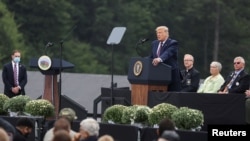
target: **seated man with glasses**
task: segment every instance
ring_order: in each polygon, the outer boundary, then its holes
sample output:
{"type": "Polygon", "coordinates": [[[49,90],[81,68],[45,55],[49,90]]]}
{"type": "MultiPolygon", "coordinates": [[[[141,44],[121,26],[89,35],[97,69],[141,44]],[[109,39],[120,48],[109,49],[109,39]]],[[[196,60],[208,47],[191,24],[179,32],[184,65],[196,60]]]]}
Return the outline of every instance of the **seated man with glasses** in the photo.
{"type": "Polygon", "coordinates": [[[218,92],[219,94],[236,93],[240,93],[244,94],[247,89],[249,89],[250,75],[247,74],[244,69],[245,67],[245,61],[243,57],[239,56],[234,58],[234,71],[229,74],[231,75],[228,76],[218,92]]]}
{"type": "Polygon", "coordinates": [[[185,69],[181,70],[181,92],[196,92],[199,86],[200,78],[200,72],[193,67],[194,62],[194,58],[193,56],[189,54],[185,54],[184,57],[184,63],[185,69]]]}

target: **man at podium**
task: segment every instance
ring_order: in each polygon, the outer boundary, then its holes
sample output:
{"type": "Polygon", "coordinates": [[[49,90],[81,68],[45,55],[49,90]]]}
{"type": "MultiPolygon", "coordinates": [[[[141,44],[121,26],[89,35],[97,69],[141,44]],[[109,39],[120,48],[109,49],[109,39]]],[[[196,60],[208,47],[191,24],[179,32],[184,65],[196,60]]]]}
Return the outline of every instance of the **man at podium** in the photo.
{"type": "Polygon", "coordinates": [[[176,40],[169,38],[169,34],[168,27],[164,26],[158,26],[156,29],[157,40],[154,40],[152,43],[152,49],[151,56],[149,56],[153,59],[152,63],[155,67],[156,66],[160,63],[164,63],[172,67],[172,80],[170,84],[168,86],[168,91],[180,91],[180,75],[178,63],[178,43],[176,40]]]}

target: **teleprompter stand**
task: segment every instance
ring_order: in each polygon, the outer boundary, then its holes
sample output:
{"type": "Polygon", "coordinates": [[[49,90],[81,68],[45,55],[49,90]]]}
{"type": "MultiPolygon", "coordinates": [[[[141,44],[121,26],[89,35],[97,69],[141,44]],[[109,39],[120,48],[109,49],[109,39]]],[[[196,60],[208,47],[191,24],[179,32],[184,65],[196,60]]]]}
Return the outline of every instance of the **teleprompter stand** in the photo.
{"type": "Polygon", "coordinates": [[[108,45],[111,45],[112,49],[112,56],[111,71],[111,104],[112,106],[114,102],[113,93],[114,84],[113,81],[113,67],[114,61],[113,56],[113,52],[114,48],[113,50],[114,45],[115,45],[119,44],[126,30],[126,27],[114,27],[111,33],[110,34],[108,39],[107,42],[108,45]]]}

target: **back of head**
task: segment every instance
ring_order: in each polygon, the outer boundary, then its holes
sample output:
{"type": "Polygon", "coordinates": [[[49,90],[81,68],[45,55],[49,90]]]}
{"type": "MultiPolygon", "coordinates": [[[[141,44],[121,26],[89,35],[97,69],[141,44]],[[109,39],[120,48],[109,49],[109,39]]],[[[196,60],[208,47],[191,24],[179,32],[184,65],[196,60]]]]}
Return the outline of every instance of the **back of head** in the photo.
{"type": "Polygon", "coordinates": [[[99,136],[99,128],[100,130],[99,124],[95,119],[91,118],[87,118],[87,119],[82,120],[80,124],[80,128],[85,131],[89,133],[90,136],[99,136]]]}
{"type": "Polygon", "coordinates": [[[173,130],[168,130],[164,131],[162,135],[159,137],[162,138],[168,141],[180,141],[180,138],[177,132],[173,130]]]}
{"type": "Polygon", "coordinates": [[[159,124],[157,125],[159,125],[158,132],[158,136],[161,136],[164,131],[167,130],[175,130],[175,126],[174,121],[173,123],[170,119],[166,118],[162,120],[161,120],[159,124]]]}
{"type": "Polygon", "coordinates": [[[31,119],[25,117],[23,118],[19,118],[16,124],[17,127],[26,127],[34,129],[34,125],[31,119]]]}
{"type": "Polygon", "coordinates": [[[1,127],[8,133],[14,135],[15,133],[15,129],[13,125],[4,119],[2,118],[0,118],[0,127],[1,127]]]}
{"type": "Polygon", "coordinates": [[[0,128],[0,141],[9,141],[10,140],[8,135],[6,131],[2,128],[0,128]]]}
{"type": "Polygon", "coordinates": [[[65,117],[71,122],[72,122],[77,119],[77,118],[76,114],[74,110],[70,108],[65,108],[61,109],[59,113],[59,117],[65,117]]]}
{"type": "Polygon", "coordinates": [[[71,138],[68,132],[64,130],[57,130],[54,134],[54,136],[52,140],[53,141],[71,141],[71,138]]]}
{"type": "Polygon", "coordinates": [[[57,119],[55,123],[54,124],[54,133],[59,130],[64,130],[68,132],[70,132],[71,127],[70,124],[69,120],[63,117],[62,117],[58,119],[57,119]]]}
{"type": "Polygon", "coordinates": [[[99,141],[114,141],[113,137],[109,135],[105,135],[101,136],[98,140],[99,141]]]}

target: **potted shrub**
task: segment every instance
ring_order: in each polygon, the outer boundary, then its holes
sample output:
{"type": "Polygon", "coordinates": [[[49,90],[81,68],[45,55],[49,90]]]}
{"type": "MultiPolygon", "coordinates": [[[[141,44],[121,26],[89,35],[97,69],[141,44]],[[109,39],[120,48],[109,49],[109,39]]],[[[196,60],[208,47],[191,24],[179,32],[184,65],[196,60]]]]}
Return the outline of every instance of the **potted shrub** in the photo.
{"type": "Polygon", "coordinates": [[[19,114],[23,114],[24,108],[27,102],[31,100],[32,99],[28,96],[24,95],[19,95],[8,99],[4,104],[3,109],[9,112],[15,112],[19,114]]]}
{"type": "Polygon", "coordinates": [[[148,118],[149,118],[149,124],[155,126],[157,126],[160,121],[165,118],[171,119],[171,115],[177,110],[179,109],[174,105],[167,103],[162,103],[157,105],[152,108],[148,118]]]}
{"type": "Polygon", "coordinates": [[[135,115],[135,120],[134,118],[135,123],[149,124],[148,123],[148,118],[150,111],[151,113],[151,108],[147,107],[149,106],[141,105],[135,105],[136,112],[135,115]]]}
{"type": "Polygon", "coordinates": [[[39,99],[35,100],[32,100],[26,103],[26,106],[24,108],[24,112],[25,112],[33,116],[42,116],[46,118],[49,117],[54,116],[55,107],[54,106],[51,102],[45,99],[39,99]]]}
{"type": "Polygon", "coordinates": [[[148,124],[148,114],[149,114],[151,110],[148,106],[142,105],[132,105],[134,106],[130,106],[123,110],[122,121],[122,123],[129,124],[141,124],[143,125],[148,124]]]}
{"type": "Polygon", "coordinates": [[[199,110],[186,107],[181,107],[179,110],[175,111],[172,115],[172,119],[178,129],[191,130],[199,130],[203,124],[204,120],[204,116],[202,112],[199,110]]]}
{"type": "Polygon", "coordinates": [[[4,115],[7,114],[7,110],[4,109],[3,106],[5,102],[10,98],[4,94],[0,94],[0,115],[4,115]]]}
{"type": "Polygon", "coordinates": [[[122,116],[121,120],[123,124],[129,124],[134,123],[135,116],[136,110],[134,106],[129,106],[123,110],[122,116]]]}
{"type": "Polygon", "coordinates": [[[117,104],[112,106],[111,106],[106,109],[103,114],[102,120],[103,122],[114,123],[122,123],[122,122],[121,118],[122,120],[123,109],[124,111],[127,107],[123,105],[117,104]]]}

